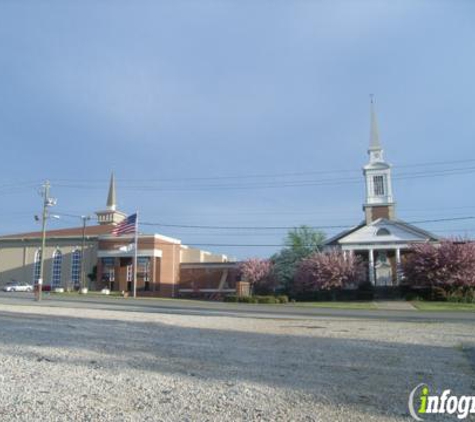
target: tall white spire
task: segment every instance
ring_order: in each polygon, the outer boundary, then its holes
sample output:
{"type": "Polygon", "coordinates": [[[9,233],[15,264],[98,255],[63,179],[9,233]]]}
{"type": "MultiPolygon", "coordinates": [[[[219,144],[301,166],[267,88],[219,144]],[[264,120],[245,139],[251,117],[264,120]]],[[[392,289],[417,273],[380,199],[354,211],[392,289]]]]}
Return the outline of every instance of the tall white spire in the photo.
{"type": "Polygon", "coordinates": [[[116,199],[116,195],[115,180],[114,173],[111,174],[111,175],[109,188],[107,202],[107,209],[115,211],[117,206],[116,199]]]}
{"type": "Polygon", "coordinates": [[[374,105],[374,97],[371,93],[370,98],[371,119],[370,138],[370,150],[381,150],[382,148],[380,142],[379,136],[379,132],[377,118],[374,105]]]}
{"type": "Polygon", "coordinates": [[[379,218],[384,218],[393,219],[395,216],[391,177],[391,166],[384,160],[382,147],[379,136],[379,132],[374,103],[373,95],[371,95],[370,108],[370,118],[371,122],[370,127],[369,163],[363,169],[366,185],[366,199],[363,207],[366,215],[366,222],[369,223],[379,218]]]}
{"type": "Polygon", "coordinates": [[[98,219],[99,224],[118,224],[126,218],[126,214],[122,212],[117,210],[116,190],[115,179],[114,173],[111,174],[107,199],[106,210],[96,212],[98,219]]]}
{"type": "Polygon", "coordinates": [[[370,163],[379,162],[384,162],[382,146],[380,140],[378,123],[376,114],[374,102],[374,97],[371,93],[370,98],[370,143],[368,152],[370,156],[370,163]]]}

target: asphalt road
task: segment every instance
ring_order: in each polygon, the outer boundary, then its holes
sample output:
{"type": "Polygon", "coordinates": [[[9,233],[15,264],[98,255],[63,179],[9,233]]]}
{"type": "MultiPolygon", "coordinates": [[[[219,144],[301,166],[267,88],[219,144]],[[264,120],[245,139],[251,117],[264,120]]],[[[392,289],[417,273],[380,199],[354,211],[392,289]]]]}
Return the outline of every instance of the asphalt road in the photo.
{"type": "Polygon", "coordinates": [[[192,300],[127,298],[87,296],[68,296],[44,294],[42,302],[35,302],[33,294],[29,293],[10,293],[0,292],[0,311],[2,304],[23,306],[27,305],[84,309],[96,309],[152,313],[212,316],[233,316],[242,318],[246,317],[272,319],[302,319],[327,317],[344,318],[375,319],[394,321],[423,322],[458,322],[475,323],[475,312],[429,312],[398,310],[365,310],[306,307],[290,304],[280,305],[241,304],[192,300]]]}

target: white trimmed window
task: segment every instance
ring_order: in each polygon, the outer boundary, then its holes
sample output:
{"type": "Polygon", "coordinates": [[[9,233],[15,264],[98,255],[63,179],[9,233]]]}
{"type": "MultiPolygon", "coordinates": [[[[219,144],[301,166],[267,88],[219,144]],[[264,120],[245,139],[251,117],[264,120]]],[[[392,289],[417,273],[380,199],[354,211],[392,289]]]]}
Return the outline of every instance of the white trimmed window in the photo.
{"type": "Polygon", "coordinates": [[[81,250],[77,249],[73,251],[71,258],[71,279],[73,286],[77,286],[80,284],[81,268],[81,261],[82,259],[81,254],[81,250]]]}
{"type": "Polygon", "coordinates": [[[148,257],[140,257],[137,262],[138,266],[138,275],[142,277],[145,282],[151,281],[150,280],[150,258],[148,257]]]}
{"type": "Polygon", "coordinates": [[[127,272],[126,276],[127,280],[127,282],[132,282],[133,280],[133,266],[132,264],[128,264],[126,268],[127,272]]]}
{"type": "Polygon", "coordinates": [[[383,196],[385,195],[384,176],[380,175],[378,176],[374,176],[373,178],[374,190],[374,194],[377,196],[383,196]]]}
{"type": "Polygon", "coordinates": [[[102,272],[104,281],[113,282],[115,281],[115,262],[114,258],[102,258],[102,272]]]}
{"type": "Polygon", "coordinates": [[[61,283],[62,271],[62,254],[60,250],[56,250],[53,254],[52,278],[52,287],[59,287],[61,283]]]}

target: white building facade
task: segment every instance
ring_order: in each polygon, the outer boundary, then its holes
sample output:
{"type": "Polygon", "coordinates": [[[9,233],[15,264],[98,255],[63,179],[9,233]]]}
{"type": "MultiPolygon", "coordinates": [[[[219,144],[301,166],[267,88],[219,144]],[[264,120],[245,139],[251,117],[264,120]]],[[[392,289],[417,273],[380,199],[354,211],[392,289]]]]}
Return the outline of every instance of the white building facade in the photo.
{"type": "Polygon", "coordinates": [[[370,145],[368,150],[369,160],[368,164],[363,167],[363,173],[365,180],[365,200],[363,206],[365,220],[356,226],[337,235],[326,242],[327,246],[340,248],[346,254],[358,254],[367,263],[368,279],[374,286],[391,286],[398,285],[401,281],[401,273],[400,268],[403,255],[416,243],[438,242],[440,240],[435,235],[396,218],[396,214],[391,175],[391,165],[385,161],[383,148],[380,141],[377,120],[373,100],[371,100],[371,114],[370,145]]]}

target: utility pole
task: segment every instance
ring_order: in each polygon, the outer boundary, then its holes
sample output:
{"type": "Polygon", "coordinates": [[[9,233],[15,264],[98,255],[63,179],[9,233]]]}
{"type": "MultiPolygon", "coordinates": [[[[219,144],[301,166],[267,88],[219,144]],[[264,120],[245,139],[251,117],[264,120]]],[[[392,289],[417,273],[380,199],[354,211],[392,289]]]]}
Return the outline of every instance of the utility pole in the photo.
{"type": "Polygon", "coordinates": [[[45,255],[46,233],[46,221],[49,216],[48,212],[48,208],[56,204],[56,199],[50,198],[49,194],[51,185],[47,179],[42,186],[43,189],[41,193],[43,200],[42,223],[42,238],[40,254],[40,267],[37,291],[36,296],[34,300],[41,301],[42,297],[42,289],[44,278],[44,263],[45,255]]]}
{"type": "Polygon", "coordinates": [[[46,181],[43,186],[43,201],[42,224],[42,240],[40,252],[40,269],[37,290],[37,295],[36,300],[41,302],[42,296],[42,288],[43,282],[45,246],[46,240],[46,225],[47,213],[48,201],[50,185],[49,181],[46,181]]]}
{"type": "Polygon", "coordinates": [[[91,218],[92,217],[83,215],[81,218],[83,222],[82,239],[81,260],[81,279],[80,288],[85,288],[85,253],[86,231],[86,227],[87,221],[91,219],[91,218]]]}
{"type": "Polygon", "coordinates": [[[139,214],[137,210],[136,215],[135,229],[134,246],[134,252],[133,267],[134,271],[133,278],[133,297],[136,298],[137,294],[137,275],[138,253],[138,239],[139,235],[138,228],[138,218],[139,214]]]}

